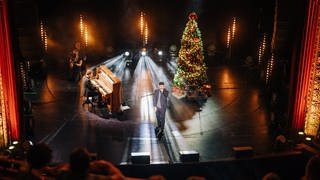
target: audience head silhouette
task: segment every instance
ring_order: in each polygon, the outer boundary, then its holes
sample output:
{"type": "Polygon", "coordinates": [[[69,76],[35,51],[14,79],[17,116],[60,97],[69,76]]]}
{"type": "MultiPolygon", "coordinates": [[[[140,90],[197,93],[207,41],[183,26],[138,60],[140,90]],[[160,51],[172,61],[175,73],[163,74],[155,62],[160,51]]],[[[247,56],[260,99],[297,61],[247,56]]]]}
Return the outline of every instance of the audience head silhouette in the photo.
{"type": "Polygon", "coordinates": [[[39,169],[47,165],[51,161],[52,157],[52,152],[51,148],[47,145],[43,143],[42,143],[32,146],[31,147],[27,153],[27,161],[30,165],[32,167],[30,168],[39,169]]]}
{"type": "Polygon", "coordinates": [[[273,172],[268,172],[270,173],[265,174],[262,179],[263,180],[280,180],[280,178],[277,174],[273,172]]]}
{"type": "Polygon", "coordinates": [[[306,166],[305,173],[305,179],[308,180],[319,180],[320,178],[320,156],[318,155],[311,157],[308,162],[306,166]]]}
{"type": "Polygon", "coordinates": [[[88,170],[90,163],[90,155],[86,148],[78,148],[74,150],[70,155],[69,164],[70,162],[70,169],[72,173],[72,174],[76,174],[80,176],[86,176],[87,172],[88,174],[88,170]]]}

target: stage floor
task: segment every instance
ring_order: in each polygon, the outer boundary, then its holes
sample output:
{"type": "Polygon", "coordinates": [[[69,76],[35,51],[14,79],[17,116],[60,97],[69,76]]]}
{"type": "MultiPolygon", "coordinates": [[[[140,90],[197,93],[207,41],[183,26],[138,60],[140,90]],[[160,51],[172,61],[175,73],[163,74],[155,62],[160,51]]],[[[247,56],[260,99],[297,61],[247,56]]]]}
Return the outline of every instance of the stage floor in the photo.
{"type": "MultiPolygon", "coordinates": [[[[208,75],[212,90],[212,95],[204,102],[178,99],[170,95],[166,117],[165,136],[161,141],[155,137],[154,129],[156,122],[155,116],[152,106],[152,92],[157,85],[159,81],[164,81],[167,88],[171,91],[171,84],[174,73],[175,59],[153,60],[147,56],[137,60],[136,64],[128,66],[120,56],[101,64],[108,66],[122,81],[122,89],[123,101],[131,108],[120,114],[110,116],[105,108],[96,108],[95,112],[82,105],[83,100],[81,82],[77,83],[68,81],[66,64],[60,60],[50,59],[47,65],[48,69],[48,75],[45,81],[36,84],[38,93],[26,95],[33,101],[33,113],[35,122],[33,135],[31,139],[35,142],[46,142],[54,151],[54,162],[66,162],[71,151],[77,147],[86,147],[91,152],[96,154],[96,158],[110,161],[116,164],[131,164],[131,152],[146,153],[150,155],[150,164],[177,163],[181,162],[179,151],[191,151],[199,153],[201,162],[212,161],[235,157],[232,148],[238,146],[252,146],[255,155],[265,155],[273,153],[273,146],[274,138],[268,127],[268,111],[266,107],[266,96],[252,80],[253,75],[238,66],[216,65],[208,66],[208,75]]],[[[90,66],[96,63],[91,62],[90,66]]]]}

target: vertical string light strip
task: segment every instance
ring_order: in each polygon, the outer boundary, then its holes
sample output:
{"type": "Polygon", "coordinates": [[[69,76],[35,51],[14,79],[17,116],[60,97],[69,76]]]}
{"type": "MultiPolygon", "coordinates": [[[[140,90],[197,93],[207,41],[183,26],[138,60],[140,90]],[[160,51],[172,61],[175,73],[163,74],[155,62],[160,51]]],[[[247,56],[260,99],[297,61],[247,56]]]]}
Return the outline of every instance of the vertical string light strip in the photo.
{"type": "Polygon", "coordinates": [[[140,14],[140,33],[141,39],[143,42],[144,38],[144,14],[142,11],[140,14]]]}
{"type": "Polygon", "coordinates": [[[266,33],[263,33],[263,36],[261,41],[260,41],[258,53],[258,64],[261,65],[263,56],[264,56],[266,48],[266,40],[267,36],[266,33]]]}
{"type": "Polygon", "coordinates": [[[84,35],[84,23],[83,16],[84,15],[80,14],[80,24],[79,25],[80,29],[80,33],[81,45],[83,43],[84,35]]]}
{"type": "Polygon", "coordinates": [[[320,88],[320,49],[319,45],[320,41],[320,30],[319,32],[320,24],[320,18],[318,18],[318,22],[317,33],[316,37],[317,39],[315,42],[316,49],[314,53],[312,62],[310,79],[310,83],[308,92],[307,105],[307,110],[305,118],[305,125],[304,130],[307,135],[311,135],[315,136],[319,133],[320,115],[320,96],[319,92],[320,88]]]}
{"type": "Polygon", "coordinates": [[[229,25],[227,33],[227,48],[231,47],[230,46],[231,34],[231,29],[229,25]]]}
{"type": "Polygon", "coordinates": [[[233,17],[232,20],[231,25],[228,26],[227,42],[227,46],[228,50],[227,53],[227,58],[230,59],[231,59],[232,55],[232,47],[234,43],[236,30],[236,17],[233,17]]]}
{"type": "Polygon", "coordinates": [[[0,71],[0,148],[1,148],[8,143],[8,133],[7,126],[6,121],[7,123],[6,114],[5,108],[4,95],[2,80],[2,76],[0,71]]]}
{"type": "Polygon", "coordinates": [[[267,64],[265,80],[266,84],[269,84],[270,80],[271,75],[272,76],[275,60],[275,54],[274,54],[276,47],[276,42],[275,44],[277,32],[278,18],[278,0],[275,0],[275,9],[273,27],[273,32],[271,42],[271,55],[270,59],[269,59],[267,64]]]}
{"type": "Polygon", "coordinates": [[[270,80],[271,75],[272,75],[274,64],[275,59],[274,54],[272,51],[271,57],[268,62],[267,67],[265,80],[266,84],[268,84],[270,80]]]}
{"type": "Polygon", "coordinates": [[[232,26],[232,39],[233,41],[235,37],[236,27],[236,17],[233,17],[232,26]]]}
{"type": "Polygon", "coordinates": [[[146,19],[146,14],[143,12],[141,12],[140,15],[140,34],[142,45],[142,46],[146,46],[148,44],[149,38],[149,34],[150,34],[148,25],[146,19]]]}
{"type": "Polygon", "coordinates": [[[145,23],[145,27],[144,36],[144,45],[145,47],[148,43],[148,36],[149,34],[148,27],[147,23],[145,23]]]}
{"type": "Polygon", "coordinates": [[[44,36],[44,47],[46,53],[48,49],[48,41],[47,36],[47,32],[45,29],[44,36]]]}
{"type": "Polygon", "coordinates": [[[40,31],[41,41],[44,46],[44,38],[45,37],[44,33],[45,35],[44,30],[44,24],[42,20],[40,22],[40,31]]]}
{"type": "Polygon", "coordinates": [[[20,62],[19,66],[20,70],[20,74],[22,81],[24,91],[25,90],[27,90],[27,83],[26,72],[24,67],[24,63],[22,62],[20,62]]]}
{"type": "Polygon", "coordinates": [[[85,43],[85,47],[89,46],[88,45],[88,29],[87,24],[85,24],[85,28],[84,30],[85,38],[84,36],[85,40],[84,38],[85,43]]]}
{"type": "Polygon", "coordinates": [[[45,24],[43,20],[41,20],[40,23],[40,32],[42,45],[45,52],[47,52],[48,47],[47,34],[47,30],[45,24]]]}

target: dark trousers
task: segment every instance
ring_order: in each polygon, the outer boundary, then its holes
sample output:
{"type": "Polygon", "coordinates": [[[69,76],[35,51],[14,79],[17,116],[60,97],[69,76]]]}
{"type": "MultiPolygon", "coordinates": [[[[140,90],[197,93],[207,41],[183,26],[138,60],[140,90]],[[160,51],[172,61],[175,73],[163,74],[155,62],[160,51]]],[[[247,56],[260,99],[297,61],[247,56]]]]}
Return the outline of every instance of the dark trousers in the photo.
{"type": "Polygon", "coordinates": [[[156,114],[157,121],[159,129],[160,127],[162,131],[163,129],[164,131],[165,119],[165,110],[159,109],[157,109],[156,114]]]}
{"type": "Polygon", "coordinates": [[[76,82],[80,81],[81,77],[82,76],[80,67],[76,67],[75,64],[72,70],[72,80],[76,82]]]}

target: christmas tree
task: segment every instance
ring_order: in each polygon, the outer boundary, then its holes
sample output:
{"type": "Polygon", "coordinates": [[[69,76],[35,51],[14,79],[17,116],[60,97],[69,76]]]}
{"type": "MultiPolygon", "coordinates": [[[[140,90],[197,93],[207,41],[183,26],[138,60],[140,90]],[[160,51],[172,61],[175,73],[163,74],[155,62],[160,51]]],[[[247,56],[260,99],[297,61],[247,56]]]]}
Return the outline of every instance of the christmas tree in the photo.
{"type": "Polygon", "coordinates": [[[177,67],[175,75],[173,80],[173,84],[175,88],[184,89],[189,86],[193,86],[200,87],[207,82],[206,66],[204,62],[203,48],[203,44],[201,38],[201,33],[199,29],[196,21],[198,16],[194,12],[189,14],[189,19],[184,30],[181,41],[181,46],[179,52],[179,57],[177,63],[177,67]]]}

